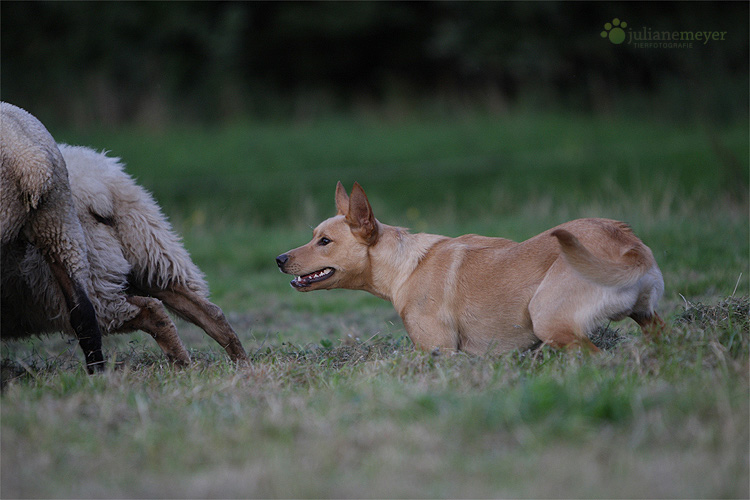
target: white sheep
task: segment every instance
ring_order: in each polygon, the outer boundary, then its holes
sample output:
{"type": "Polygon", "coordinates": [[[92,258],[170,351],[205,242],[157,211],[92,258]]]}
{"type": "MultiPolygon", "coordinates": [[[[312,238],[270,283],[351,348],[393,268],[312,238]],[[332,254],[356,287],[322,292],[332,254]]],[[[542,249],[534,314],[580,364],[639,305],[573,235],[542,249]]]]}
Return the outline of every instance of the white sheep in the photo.
{"type": "Polygon", "coordinates": [[[223,347],[233,361],[247,361],[247,356],[238,338],[219,307],[208,301],[208,288],[202,272],[194,263],[152,196],[126,173],[120,160],[84,147],[60,144],[59,148],[68,166],[73,197],[89,250],[89,261],[91,269],[91,297],[104,333],[120,333],[141,329],[152,335],[170,359],[185,363],[189,361],[189,357],[178,336],[176,328],[165,311],[162,303],[179,316],[199,326],[223,347]]]}
{"type": "Polygon", "coordinates": [[[29,113],[15,106],[2,102],[0,106],[0,225],[2,285],[0,289],[2,300],[1,330],[3,338],[15,338],[25,336],[28,332],[43,331],[45,320],[53,310],[58,328],[78,337],[89,371],[102,367],[103,359],[100,331],[94,309],[87,293],[90,275],[85,238],[72,199],[65,162],[53,138],[42,124],[29,113]],[[39,304],[55,304],[51,309],[13,309],[22,304],[31,306],[33,297],[37,298],[39,304]],[[36,256],[33,262],[23,259],[29,252],[36,256]],[[20,288],[26,276],[35,278],[20,288]]]}
{"type": "MultiPolygon", "coordinates": [[[[87,148],[59,144],[59,149],[67,165],[74,204],[88,250],[89,277],[88,290],[102,331],[106,334],[142,330],[152,335],[170,360],[179,364],[188,364],[190,359],[164,306],[202,328],[223,347],[234,362],[247,361],[247,356],[239,340],[220,309],[208,300],[208,288],[202,273],[192,261],[151,195],[126,174],[119,160],[87,148]]],[[[32,307],[37,313],[34,331],[24,331],[29,334],[66,330],[61,300],[39,291],[48,289],[51,277],[42,265],[42,255],[35,247],[27,246],[25,254],[17,268],[22,280],[13,281],[13,294],[6,297],[6,283],[3,277],[2,331],[19,327],[32,307]]]]}

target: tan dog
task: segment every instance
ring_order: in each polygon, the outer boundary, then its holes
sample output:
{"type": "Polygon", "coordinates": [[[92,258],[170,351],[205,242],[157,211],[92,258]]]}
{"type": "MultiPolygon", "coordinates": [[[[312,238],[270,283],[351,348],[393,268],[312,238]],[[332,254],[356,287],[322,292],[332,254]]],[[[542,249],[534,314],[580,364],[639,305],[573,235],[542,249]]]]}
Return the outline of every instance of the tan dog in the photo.
{"type": "Polygon", "coordinates": [[[654,309],[663,292],[663,278],[651,251],[636,237],[625,223],[604,219],[580,219],[565,223],[520,243],[501,238],[466,235],[455,238],[428,234],[410,234],[406,229],[383,224],[376,219],[363,189],[355,182],[350,198],[339,181],[336,191],[337,215],[324,221],[314,230],[312,242],[276,257],[281,272],[298,276],[290,284],[299,291],[340,288],[364,290],[393,303],[415,345],[425,350],[437,348],[479,354],[529,348],[539,341],[557,347],[576,345],[599,351],[586,335],[605,320],[633,318],[646,333],[657,334],[663,324],[654,309]]]}

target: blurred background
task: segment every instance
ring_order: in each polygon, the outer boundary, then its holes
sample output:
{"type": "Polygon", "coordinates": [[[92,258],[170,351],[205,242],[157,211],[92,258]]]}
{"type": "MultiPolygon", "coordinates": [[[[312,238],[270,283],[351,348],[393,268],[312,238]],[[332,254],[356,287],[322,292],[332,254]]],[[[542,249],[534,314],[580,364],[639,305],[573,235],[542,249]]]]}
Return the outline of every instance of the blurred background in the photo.
{"type": "MultiPolygon", "coordinates": [[[[331,298],[292,298],[272,259],[281,252],[308,241],[310,228],[332,214],[335,182],[363,184],[380,221],[450,236],[471,232],[522,240],[572,217],[601,216],[628,221],[645,241],[656,249],[669,286],[686,296],[731,294],[741,274],[747,284],[749,2],[19,2],[4,0],[0,3],[1,97],[34,113],[59,141],[90,146],[122,158],[131,174],[155,195],[210,282],[219,303],[237,311],[259,305],[273,288],[293,312],[331,298]],[[720,32],[720,40],[693,41],[690,47],[635,46],[627,40],[644,32],[720,32]],[[616,28],[616,18],[627,39],[619,45],[601,34],[616,28]]],[[[354,295],[343,296],[347,311],[354,295]]]]}
{"type": "Polygon", "coordinates": [[[158,129],[177,123],[214,123],[247,119],[306,120],[343,113],[399,119],[414,113],[443,116],[476,111],[501,115],[513,109],[562,110],[583,113],[622,113],[717,122],[748,118],[748,2],[151,2],[1,2],[2,99],[30,108],[48,125],[82,127],[133,124],[158,129]],[[636,48],[626,43],[615,45],[600,36],[605,24],[618,17],[632,30],[675,31],[726,31],[724,41],[694,42],[691,49],[636,48]]]}
{"type": "Polygon", "coordinates": [[[54,337],[1,344],[0,361],[25,377],[3,397],[3,497],[64,497],[287,496],[292,497],[421,496],[747,496],[747,325],[725,307],[686,309],[731,298],[746,307],[750,291],[748,61],[750,2],[440,2],[0,1],[0,97],[37,115],[59,142],[85,145],[123,159],[129,173],[156,198],[210,284],[213,301],[223,309],[255,363],[250,371],[228,371],[221,348],[199,329],[178,321],[180,336],[199,362],[194,371],[164,372],[156,343],[145,333],[109,336],[104,344],[109,359],[124,360],[124,368],[105,378],[81,378],[64,360],[83,360],[75,341],[54,337]],[[312,227],[335,213],[334,190],[339,179],[350,189],[355,180],[364,186],[376,216],[385,223],[452,236],[473,233],[523,240],[569,219],[594,216],[625,220],[652,250],[666,281],[659,314],[678,331],[656,343],[641,343],[633,321],[610,325],[613,330],[637,334],[616,351],[590,363],[573,357],[512,355],[497,362],[413,356],[400,319],[389,303],[363,292],[296,293],[274,263],[275,256],[309,241],[312,227]],[[648,33],[717,32],[725,35],[681,47],[628,44],[629,36],[648,33]],[[339,357],[311,354],[354,343],[367,348],[367,362],[344,349],[339,357]],[[387,345],[393,355],[369,357],[370,346],[387,345]]]}

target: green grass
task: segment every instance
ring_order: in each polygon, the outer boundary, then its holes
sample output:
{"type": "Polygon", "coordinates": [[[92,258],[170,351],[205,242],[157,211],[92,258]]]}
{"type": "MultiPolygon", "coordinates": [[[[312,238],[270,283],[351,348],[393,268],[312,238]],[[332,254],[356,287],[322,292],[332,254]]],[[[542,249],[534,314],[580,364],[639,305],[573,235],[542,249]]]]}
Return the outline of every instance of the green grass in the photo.
{"type": "Polygon", "coordinates": [[[215,130],[178,129],[160,133],[132,130],[54,133],[63,140],[111,150],[161,202],[197,263],[206,272],[215,302],[224,309],[253,359],[249,368],[230,365],[220,348],[194,326],[178,322],[180,333],[196,363],[183,371],[169,368],[152,339],[141,333],[105,338],[110,368],[103,376],[85,376],[77,344],[57,336],[2,344],[2,459],[0,497],[748,497],[749,420],[748,345],[748,124],[718,128],[584,117],[519,115],[499,118],[468,117],[455,121],[369,122],[341,118],[306,125],[238,124],[215,130]],[[571,217],[602,216],[627,220],[654,251],[667,283],[661,313],[672,329],[658,342],[647,342],[630,321],[610,325],[597,340],[608,348],[597,357],[547,350],[490,357],[438,356],[414,351],[392,306],[363,292],[295,293],[275,267],[274,256],[309,240],[310,227],[334,212],[333,193],[336,181],[361,181],[382,221],[450,235],[472,232],[523,239],[571,217]]]}

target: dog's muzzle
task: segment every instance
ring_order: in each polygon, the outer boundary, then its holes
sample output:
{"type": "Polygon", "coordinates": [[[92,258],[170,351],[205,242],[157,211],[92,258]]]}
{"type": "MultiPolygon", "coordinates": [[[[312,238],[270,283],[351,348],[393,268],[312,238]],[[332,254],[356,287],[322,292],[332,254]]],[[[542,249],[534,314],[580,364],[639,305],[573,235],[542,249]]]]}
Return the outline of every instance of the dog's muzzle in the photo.
{"type": "Polygon", "coordinates": [[[288,261],[289,260],[289,256],[285,253],[286,254],[282,254],[277,257],[276,256],[276,261],[277,265],[282,272],[284,272],[284,267],[288,261]]]}
{"type": "MultiPolygon", "coordinates": [[[[303,290],[318,282],[324,281],[332,277],[335,271],[332,267],[327,267],[317,271],[303,275],[297,276],[290,283],[292,287],[298,290],[303,290]]],[[[286,267],[290,259],[289,254],[282,254],[277,257],[276,260],[277,265],[282,273],[291,274],[286,267]]]]}

